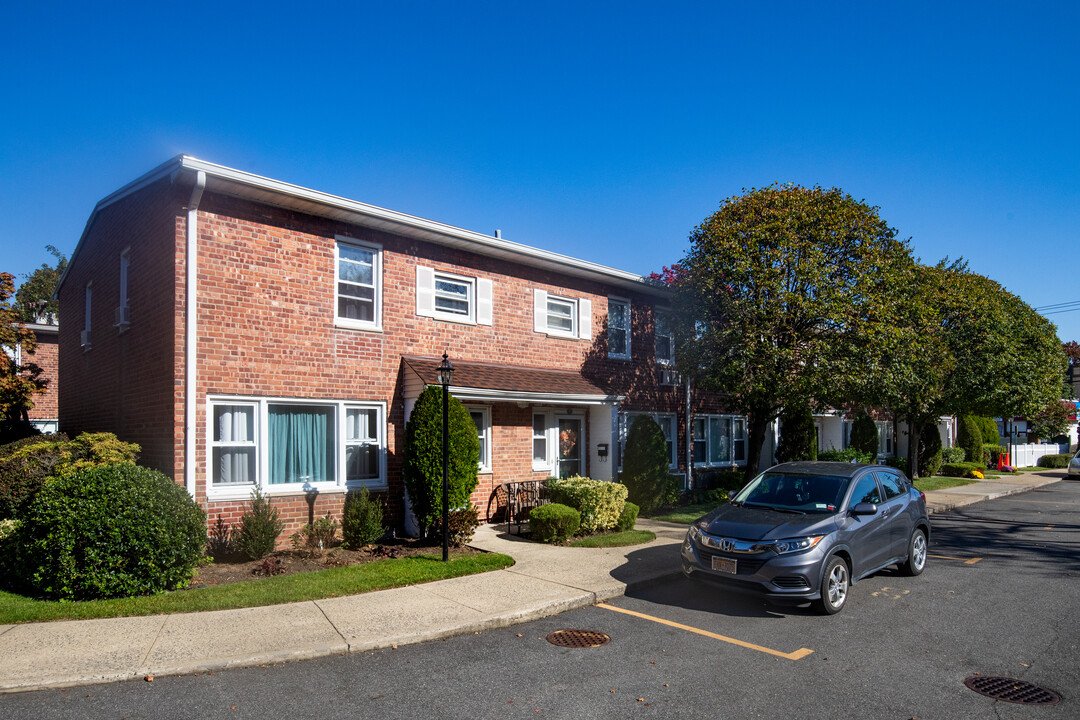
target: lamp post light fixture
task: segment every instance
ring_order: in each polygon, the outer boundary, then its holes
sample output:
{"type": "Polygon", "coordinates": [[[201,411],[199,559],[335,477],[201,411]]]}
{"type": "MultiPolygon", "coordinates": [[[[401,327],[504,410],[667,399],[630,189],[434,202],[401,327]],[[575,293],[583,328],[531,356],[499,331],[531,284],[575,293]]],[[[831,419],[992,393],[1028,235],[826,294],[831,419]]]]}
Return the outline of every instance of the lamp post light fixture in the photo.
{"type": "Polygon", "coordinates": [[[438,374],[438,380],[442,387],[442,463],[443,469],[442,492],[442,541],[443,545],[442,556],[443,561],[447,563],[449,554],[448,531],[449,502],[448,498],[449,472],[448,414],[449,388],[454,369],[448,358],[448,355],[444,352],[438,374]]]}

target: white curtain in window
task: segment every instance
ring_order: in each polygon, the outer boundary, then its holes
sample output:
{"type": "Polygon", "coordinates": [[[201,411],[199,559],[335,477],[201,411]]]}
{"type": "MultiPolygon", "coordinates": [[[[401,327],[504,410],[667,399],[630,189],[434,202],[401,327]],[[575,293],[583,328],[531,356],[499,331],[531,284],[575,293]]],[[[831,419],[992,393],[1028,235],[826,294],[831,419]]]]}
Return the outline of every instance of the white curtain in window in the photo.
{"type": "Polygon", "coordinates": [[[255,478],[255,448],[249,445],[254,442],[254,411],[252,407],[227,405],[216,407],[215,440],[220,445],[214,449],[217,472],[216,482],[224,484],[253,483],[255,478]]]}

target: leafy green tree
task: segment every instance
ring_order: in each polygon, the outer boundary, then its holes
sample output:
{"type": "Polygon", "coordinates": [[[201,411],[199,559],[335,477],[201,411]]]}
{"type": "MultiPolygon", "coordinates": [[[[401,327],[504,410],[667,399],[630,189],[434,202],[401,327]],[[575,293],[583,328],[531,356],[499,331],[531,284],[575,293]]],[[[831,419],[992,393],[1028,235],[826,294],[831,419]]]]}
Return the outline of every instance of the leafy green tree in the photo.
{"type": "Polygon", "coordinates": [[[867,328],[889,321],[889,290],[901,269],[911,264],[909,248],[881,218],[877,210],[839,190],[776,185],[724,200],[719,210],[691,232],[689,253],[669,274],[673,284],[678,366],[703,389],[725,393],[732,410],[747,414],[749,434],[746,474],[756,474],[767,427],[783,407],[812,398],[817,403],[839,405],[846,399],[844,391],[864,372],[857,349],[866,343],[867,328]]]}
{"type": "Polygon", "coordinates": [[[58,313],[58,303],[52,297],[59,279],[67,267],[68,261],[65,255],[51,245],[45,247],[57,260],[55,267],[44,263],[32,273],[25,276],[25,280],[20,285],[15,295],[17,307],[22,321],[29,323],[39,322],[43,320],[47,323],[54,323],[58,313]]]}
{"type": "Polygon", "coordinates": [[[865,453],[869,453],[872,457],[876,457],[879,446],[879,432],[876,424],[869,414],[864,410],[856,416],[851,427],[850,445],[859,451],[865,453]]]}
{"type": "Polygon", "coordinates": [[[1056,437],[1066,434],[1072,417],[1076,408],[1070,403],[1059,401],[1048,404],[1045,408],[1028,419],[1028,439],[1032,442],[1038,439],[1051,440],[1056,437]]]}
{"type": "Polygon", "coordinates": [[[776,453],[776,457],[779,462],[785,462],[817,459],[817,439],[816,428],[810,408],[807,403],[793,403],[780,414],[780,441],[776,453]]]}
{"type": "MultiPolygon", "coordinates": [[[[415,516],[425,534],[441,516],[443,467],[442,444],[442,387],[429,385],[419,396],[406,425],[404,453],[404,479],[415,516]]],[[[450,395],[448,404],[449,446],[449,503],[451,508],[460,508],[468,506],[471,494],[476,489],[480,447],[476,426],[469,413],[459,400],[450,395]]]]}
{"type": "Polygon", "coordinates": [[[975,416],[975,419],[980,429],[984,445],[1000,445],[1000,435],[997,424],[992,418],[985,416],[975,416]]]}
{"type": "Polygon", "coordinates": [[[7,302],[14,292],[14,276],[9,273],[0,273],[0,344],[4,350],[0,354],[0,443],[10,442],[36,432],[30,424],[27,412],[34,407],[33,396],[44,392],[48,381],[41,377],[42,370],[37,364],[27,361],[27,356],[32,356],[37,344],[34,332],[23,325],[18,310],[7,302]]]}
{"type": "Polygon", "coordinates": [[[669,493],[671,483],[667,445],[661,428],[652,418],[640,414],[634,420],[627,434],[622,470],[619,474],[619,481],[627,487],[627,499],[638,506],[645,513],[651,512],[663,502],[669,493]]]}
{"type": "Polygon", "coordinates": [[[982,432],[975,418],[970,415],[961,415],[958,421],[956,446],[964,449],[967,462],[982,462],[982,432]]]}

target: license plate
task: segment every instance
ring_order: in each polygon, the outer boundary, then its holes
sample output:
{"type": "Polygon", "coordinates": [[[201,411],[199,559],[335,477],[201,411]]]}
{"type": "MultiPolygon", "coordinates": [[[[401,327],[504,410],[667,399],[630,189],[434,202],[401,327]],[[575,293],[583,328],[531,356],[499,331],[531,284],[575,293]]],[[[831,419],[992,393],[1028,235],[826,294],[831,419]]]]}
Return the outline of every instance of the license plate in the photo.
{"type": "Polygon", "coordinates": [[[712,570],[732,574],[737,574],[737,560],[715,556],[712,559],[712,570]]]}

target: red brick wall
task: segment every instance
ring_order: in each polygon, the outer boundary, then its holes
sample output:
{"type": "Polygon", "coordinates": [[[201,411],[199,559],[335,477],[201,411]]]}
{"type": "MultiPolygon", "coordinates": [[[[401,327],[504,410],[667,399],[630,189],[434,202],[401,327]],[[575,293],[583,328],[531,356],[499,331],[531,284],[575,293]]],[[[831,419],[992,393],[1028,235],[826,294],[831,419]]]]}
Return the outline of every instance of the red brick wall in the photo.
{"type": "Polygon", "coordinates": [[[28,413],[30,420],[58,419],[58,413],[58,336],[57,332],[41,331],[35,331],[37,345],[34,352],[24,356],[24,362],[31,362],[37,365],[42,369],[41,378],[47,380],[45,393],[33,397],[34,406],[28,413]]]}

